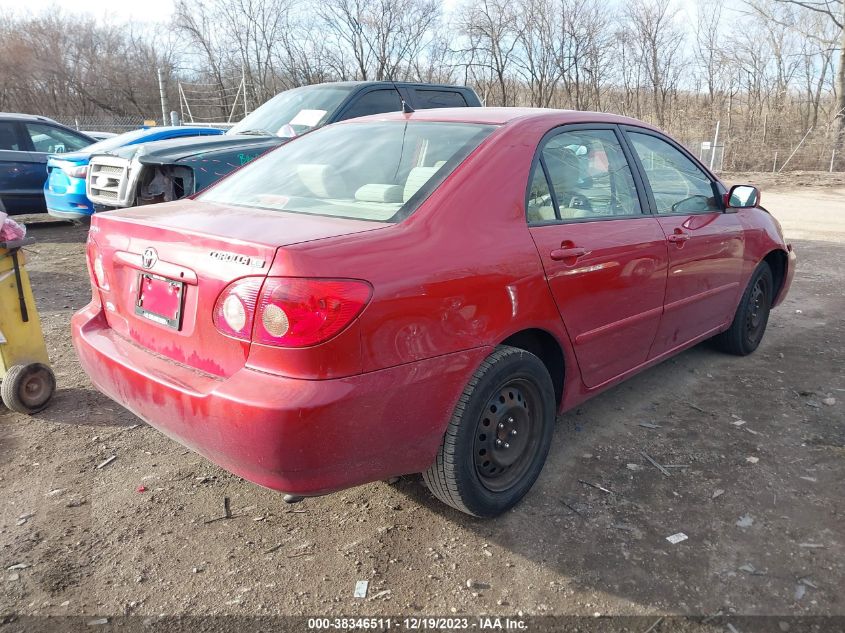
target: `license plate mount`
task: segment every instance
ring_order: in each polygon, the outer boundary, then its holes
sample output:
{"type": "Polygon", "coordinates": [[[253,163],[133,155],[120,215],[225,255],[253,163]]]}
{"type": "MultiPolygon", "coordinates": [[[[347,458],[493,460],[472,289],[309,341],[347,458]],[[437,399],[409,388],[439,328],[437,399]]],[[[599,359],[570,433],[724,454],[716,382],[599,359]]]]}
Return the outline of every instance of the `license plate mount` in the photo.
{"type": "Polygon", "coordinates": [[[165,326],[178,330],[181,324],[183,292],[184,290],[184,283],[150,273],[140,273],[138,279],[138,291],[135,302],[135,313],[147,319],[165,326]]]}

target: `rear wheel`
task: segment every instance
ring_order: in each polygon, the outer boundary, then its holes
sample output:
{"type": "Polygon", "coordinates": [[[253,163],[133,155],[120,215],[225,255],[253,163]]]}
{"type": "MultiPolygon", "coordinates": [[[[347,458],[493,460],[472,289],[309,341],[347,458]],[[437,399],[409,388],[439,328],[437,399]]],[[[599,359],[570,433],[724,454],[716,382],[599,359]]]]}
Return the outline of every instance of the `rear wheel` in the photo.
{"type": "Polygon", "coordinates": [[[766,329],[772,302],[773,292],[773,277],[769,265],[765,262],[761,262],[755,270],[741,299],[734,318],[730,328],[715,339],[718,345],[725,351],[729,353],[742,356],[750,354],[755,351],[761,342],[766,329]]]}
{"type": "Polygon", "coordinates": [[[0,385],[0,395],[5,406],[11,410],[21,413],[29,414],[38,412],[46,406],[53,394],[56,386],[54,374],[48,366],[40,363],[34,363],[26,365],[15,365],[9,369],[0,385]]]}
{"type": "Polygon", "coordinates": [[[555,399],[552,381],[544,364],[533,354],[517,348],[500,346],[484,361],[469,382],[459,400],[434,463],[422,476],[434,495],[452,507],[475,516],[490,517],[500,514],[516,504],[528,491],[536,480],[544,463],[550,446],[555,416],[555,399]]]}

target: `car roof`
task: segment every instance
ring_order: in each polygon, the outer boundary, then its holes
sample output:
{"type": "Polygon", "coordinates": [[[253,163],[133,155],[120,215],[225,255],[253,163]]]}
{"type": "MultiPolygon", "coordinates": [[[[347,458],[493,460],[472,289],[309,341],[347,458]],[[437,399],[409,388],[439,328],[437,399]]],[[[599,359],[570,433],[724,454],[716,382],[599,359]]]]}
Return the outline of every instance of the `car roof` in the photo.
{"type": "Polygon", "coordinates": [[[585,111],[514,107],[482,107],[480,108],[442,108],[418,110],[409,114],[395,112],[369,116],[351,120],[349,122],[365,120],[407,120],[474,123],[496,125],[505,125],[517,122],[546,120],[551,124],[580,123],[599,123],[632,125],[654,129],[653,126],[633,118],[613,114],[585,111]]]}
{"type": "Polygon", "coordinates": [[[48,117],[38,115],[34,115],[19,113],[12,113],[0,112],[0,119],[29,121],[40,121],[53,123],[57,123],[56,121],[48,117]]]}
{"type": "Polygon", "coordinates": [[[302,87],[321,86],[360,87],[379,86],[393,87],[394,86],[457,90],[469,90],[468,87],[455,84],[442,84],[422,82],[394,81],[375,80],[371,81],[348,81],[326,82],[302,87]]]}

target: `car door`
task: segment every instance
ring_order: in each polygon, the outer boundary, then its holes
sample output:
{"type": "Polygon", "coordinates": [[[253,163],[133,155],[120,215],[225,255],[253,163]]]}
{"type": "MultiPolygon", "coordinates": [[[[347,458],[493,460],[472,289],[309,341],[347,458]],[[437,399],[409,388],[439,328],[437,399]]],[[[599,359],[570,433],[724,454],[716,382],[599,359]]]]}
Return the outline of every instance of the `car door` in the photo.
{"type": "Polygon", "coordinates": [[[48,176],[46,165],[49,154],[75,152],[91,144],[91,140],[70,130],[47,123],[26,121],[21,124],[25,135],[24,142],[29,142],[30,154],[25,174],[21,179],[21,183],[30,212],[45,211],[46,207],[44,200],[43,189],[48,176]]]}
{"type": "Polygon", "coordinates": [[[596,387],[645,362],[659,325],[663,306],[667,269],[667,242],[658,222],[648,211],[643,187],[615,125],[579,126],[561,127],[547,134],[537,150],[526,205],[530,232],[540,255],[549,285],[573,346],[584,383],[589,387],[596,387]]]}
{"type": "Polygon", "coordinates": [[[669,266],[664,313],[651,354],[655,357],[709,334],[732,319],[740,292],[744,246],[744,235],[738,216],[725,212],[718,183],[679,146],[664,136],[652,131],[630,127],[623,130],[647,185],[649,201],[668,242],[669,266]]]}
{"type": "MultiPolygon", "coordinates": [[[[20,123],[13,120],[0,120],[0,211],[12,214],[16,214],[45,211],[40,186],[33,187],[33,183],[44,171],[44,166],[30,150],[29,141],[20,123]]],[[[41,186],[45,179],[41,176],[41,186]]]]}

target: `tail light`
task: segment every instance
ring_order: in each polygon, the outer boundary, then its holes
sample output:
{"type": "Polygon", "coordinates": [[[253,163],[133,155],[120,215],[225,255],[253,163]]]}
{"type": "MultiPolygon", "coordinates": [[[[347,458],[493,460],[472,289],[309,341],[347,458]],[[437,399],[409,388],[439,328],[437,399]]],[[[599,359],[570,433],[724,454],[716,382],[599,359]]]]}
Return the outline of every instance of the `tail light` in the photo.
{"type": "Polygon", "coordinates": [[[334,337],[354,321],[369,301],[372,291],[370,284],[358,280],[299,278],[267,278],[262,288],[260,278],[245,278],[229,285],[218,298],[214,313],[214,324],[225,334],[246,340],[250,339],[264,345],[298,348],[316,345],[334,337]]]}
{"type": "Polygon", "coordinates": [[[75,178],[85,179],[87,176],[89,165],[80,165],[78,166],[66,166],[62,168],[66,175],[75,178]]]}
{"type": "Polygon", "coordinates": [[[212,318],[215,327],[226,335],[245,340],[250,340],[257,297],[264,279],[260,277],[246,277],[229,284],[220,295],[216,301],[212,318]]]}

